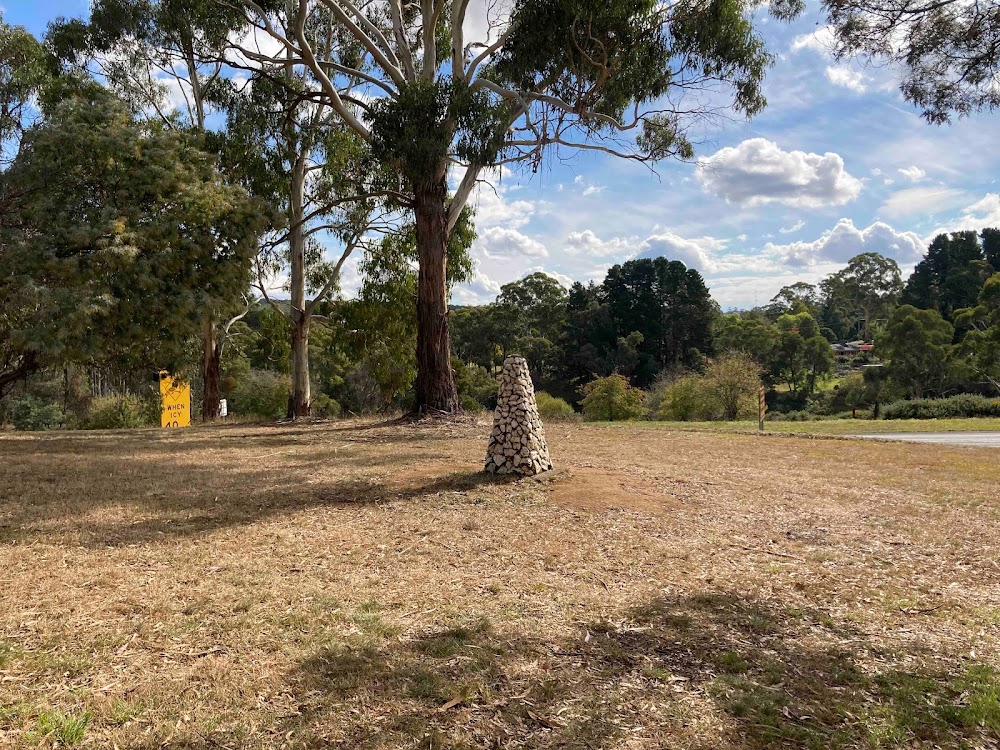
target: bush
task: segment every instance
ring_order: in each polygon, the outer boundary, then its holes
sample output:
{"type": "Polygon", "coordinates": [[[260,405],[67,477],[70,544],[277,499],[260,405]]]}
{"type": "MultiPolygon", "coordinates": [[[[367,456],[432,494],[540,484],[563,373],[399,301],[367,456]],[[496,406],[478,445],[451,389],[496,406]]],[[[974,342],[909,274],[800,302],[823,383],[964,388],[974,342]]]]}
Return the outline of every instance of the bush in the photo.
{"type": "Polygon", "coordinates": [[[253,417],[266,420],[279,419],[288,413],[288,401],[291,388],[291,381],[289,376],[265,370],[253,370],[239,380],[232,392],[230,415],[253,417]]]}
{"type": "Polygon", "coordinates": [[[571,405],[563,399],[551,395],[543,391],[536,392],[536,402],[539,415],[543,421],[555,421],[571,419],[576,416],[575,412],[571,405]]]}
{"type": "Polygon", "coordinates": [[[710,360],[705,371],[705,381],[711,393],[713,404],[720,411],[722,420],[731,421],[756,415],[758,408],[758,392],[762,385],[761,381],[762,367],[746,352],[731,352],[710,360]]]}
{"type": "Polygon", "coordinates": [[[646,412],[645,406],[646,394],[642,390],[632,387],[624,376],[616,373],[606,377],[596,379],[582,388],[584,396],[581,402],[585,419],[592,421],[613,421],[637,419],[643,417],[646,412]]]}
{"type": "Polygon", "coordinates": [[[482,403],[472,396],[467,394],[459,396],[460,405],[463,411],[474,414],[484,412],[486,409],[482,403]]]}
{"type": "Polygon", "coordinates": [[[656,419],[674,421],[706,421],[714,419],[718,416],[718,411],[713,404],[709,386],[703,377],[691,374],[680,377],[671,382],[658,386],[650,400],[651,416],[656,419]]]}
{"type": "Polygon", "coordinates": [[[940,399],[898,400],[882,408],[881,417],[888,420],[899,419],[933,419],[991,417],[1000,417],[1000,399],[971,394],[964,394],[940,399]]]}
{"type": "Polygon", "coordinates": [[[17,430],[33,431],[57,428],[63,421],[63,414],[58,404],[44,402],[33,397],[27,396],[14,401],[10,410],[10,421],[17,430]]]}
{"type": "Polygon", "coordinates": [[[456,387],[464,410],[471,411],[482,411],[483,407],[492,408],[496,406],[499,384],[497,380],[491,376],[485,368],[472,364],[463,364],[460,360],[453,358],[452,362],[456,383],[456,387]],[[479,408],[471,407],[472,399],[479,404],[479,408]],[[469,408],[465,406],[466,402],[470,404],[469,408]]]}
{"type": "Polygon", "coordinates": [[[311,404],[312,415],[321,418],[336,418],[340,416],[342,412],[342,408],[339,402],[328,395],[324,393],[319,393],[313,397],[311,404]]]}
{"type": "Polygon", "coordinates": [[[118,396],[102,397],[94,399],[87,417],[83,424],[84,429],[132,429],[160,424],[160,405],[158,397],[142,398],[131,393],[118,396]]]}

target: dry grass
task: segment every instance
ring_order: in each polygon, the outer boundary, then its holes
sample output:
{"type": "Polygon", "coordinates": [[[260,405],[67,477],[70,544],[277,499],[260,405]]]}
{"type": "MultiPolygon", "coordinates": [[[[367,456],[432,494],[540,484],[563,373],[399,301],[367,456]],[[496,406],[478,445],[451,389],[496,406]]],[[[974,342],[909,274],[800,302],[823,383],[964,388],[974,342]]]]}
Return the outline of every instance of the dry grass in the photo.
{"type": "Polygon", "coordinates": [[[569,470],[548,483],[490,481],[478,472],[488,429],[482,424],[407,426],[341,422],[305,426],[196,428],[182,433],[54,434],[0,437],[0,747],[67,746],[113,748],[533,748],[996,747],[1000,730],[1000,517],[997,513],[1000,466],[991,450],[553,424],[547,432],[557,465],[569,470]]]}
{"type": "MultiPolygon", "coordinates": [[[[1000,431],[1000,418],[955,418],[951,419],[900,420],[829,419],[802,421],[767,421],[765,431],[775,433],[848,436],[861,434],[943,432],[962,431],[1000,431]]],[[[758,421],[712,422],[682,422],[650,421],[639,423],[643,426],[660,429],[720,432],[758,432],[758,421]]],[[[609,427],[624,423],[602,423],[609,427]]]]}

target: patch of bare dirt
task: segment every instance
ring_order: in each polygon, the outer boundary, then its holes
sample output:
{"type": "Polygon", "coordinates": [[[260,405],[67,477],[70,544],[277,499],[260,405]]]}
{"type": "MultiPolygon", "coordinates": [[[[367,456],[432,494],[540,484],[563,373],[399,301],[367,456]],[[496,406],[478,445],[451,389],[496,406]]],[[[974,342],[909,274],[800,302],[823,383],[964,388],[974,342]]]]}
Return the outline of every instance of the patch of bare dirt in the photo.
{"type": "Polygon", "coordinates": [[[649,513],[664,513],[679,506],[679,502],[674,498],[659,491],[652,485],[634,474],[591,468],[575,468],[549,485],[549,496],[552,502],[568,508],[591,511],[600,511],[617,508],[649,513]]]}

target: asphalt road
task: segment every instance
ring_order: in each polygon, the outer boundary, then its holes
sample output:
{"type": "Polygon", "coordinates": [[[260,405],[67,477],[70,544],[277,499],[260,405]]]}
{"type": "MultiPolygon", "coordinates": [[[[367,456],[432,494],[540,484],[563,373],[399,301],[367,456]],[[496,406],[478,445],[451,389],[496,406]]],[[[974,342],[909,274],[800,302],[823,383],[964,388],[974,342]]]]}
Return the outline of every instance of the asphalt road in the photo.
{"type": "Polygon", "coordinates": [[[959,432],[895,433],[863,434],[852,436],[867,439],[895,440],[925,443],[936,443],[960,446],[995,447],[1000,449],[1000,431],[975,431],[959,432]]]}

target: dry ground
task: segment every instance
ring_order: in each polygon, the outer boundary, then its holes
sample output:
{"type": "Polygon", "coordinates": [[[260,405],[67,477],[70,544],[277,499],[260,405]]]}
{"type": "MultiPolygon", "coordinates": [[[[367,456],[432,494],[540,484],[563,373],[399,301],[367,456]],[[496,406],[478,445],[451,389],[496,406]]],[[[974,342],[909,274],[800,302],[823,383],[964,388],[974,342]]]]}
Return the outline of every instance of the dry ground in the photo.
{"type": "Polygon", "coordinates": [[[549,481],[488,482],[479,472],[488,424],[405,426],[355,422],[289,426],[195,428],[185,432],[70,433],[0,436],[0,747],[70,746],[111,748],[532,748],[997,747],[1000,734],[1000,463],[992,450],[631,428],[550,425],[547,436],[562,474],[549,481]]]}

